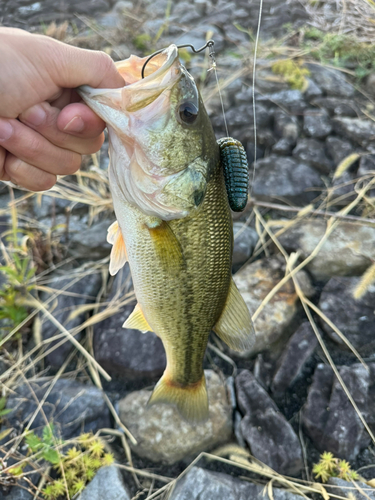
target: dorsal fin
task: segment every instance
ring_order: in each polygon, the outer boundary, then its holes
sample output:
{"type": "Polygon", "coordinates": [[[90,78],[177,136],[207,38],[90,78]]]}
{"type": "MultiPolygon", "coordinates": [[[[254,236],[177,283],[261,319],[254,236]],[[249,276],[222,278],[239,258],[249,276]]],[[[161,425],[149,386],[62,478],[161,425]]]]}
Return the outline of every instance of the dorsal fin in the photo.
{"type": "Polygon", "coordinates": [[[126,249],[122,234],[117,220],[108,228],[107,241],[113,245],[112,248],[110,258],[109,271],[111,275],[115,275],[125,264],[128,261],[127,256],[126,249]]]}
{"type": "Polygon", "coordinates": [[[137,304],[133,311],[129,316],[122,326],[125,328],[133,329],[137,329],[144,333],[148,331],[153,331],[146,319],[138,303],[137,304]]]}
{"type": "Polygon", "coordinates": [[[213,329],[216,334],[231,348],[237,351],[243,351],[251,349],[255,341],[255,332],[250,313],[244,300],[237,288],[232,277],[226,304],[220,317],[213,329]]]}

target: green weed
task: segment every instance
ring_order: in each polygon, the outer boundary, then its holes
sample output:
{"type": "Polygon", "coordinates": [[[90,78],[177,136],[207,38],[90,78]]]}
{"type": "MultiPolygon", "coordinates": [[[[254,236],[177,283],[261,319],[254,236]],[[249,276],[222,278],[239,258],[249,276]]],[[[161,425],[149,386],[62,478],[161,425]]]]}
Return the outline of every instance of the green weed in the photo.
{"type": "Polygon", "coordinates": [[[307,87],[307,83],[306,76],[310,76],[310,71],[306,68],[304,68],[301,62],[288,59],[276,61],[272,66],[272,71],[276,74],[282,75],[289,84],[292,89],[302,90],[307,87]]]}
{"type": "Polygon", "coordinates": [[[346,480],[346,481],[359,480],[360,478],[358,473],[350,468],[350,465],[347,461],[335,458],[332,453],[328,452],[324,452],[321,456],[320,461],[313,466],[313,473],[317,479],[320,479],[323,483],[327,482],[330,477],[337,477],[346,480]]]}
{"type": "MultiPolygon", "coordinates": [[[[65,495],[67,489],[71,498],[84,489],[88,482],[91,481],[100,467],[112,464],[114,460],[113,455],[105,452],[104,444],[101,440],[90,433],[83,434],[75,440],[75,446],[71,447],[67,450],[64,442],[60,439],[54,436],[54,428],[52,423],[43,429],[42,438],[38,437],[33,431],[26,436],[25,440],[31,453],[35,454],[49,463],[54,467],[57,477],[46,485],[42,492],[43,495],[46,500],[56,500],[65,495]]],[[[22,471],[22,466],[11,470],[14,475],[19,475],[22,471]]]]}

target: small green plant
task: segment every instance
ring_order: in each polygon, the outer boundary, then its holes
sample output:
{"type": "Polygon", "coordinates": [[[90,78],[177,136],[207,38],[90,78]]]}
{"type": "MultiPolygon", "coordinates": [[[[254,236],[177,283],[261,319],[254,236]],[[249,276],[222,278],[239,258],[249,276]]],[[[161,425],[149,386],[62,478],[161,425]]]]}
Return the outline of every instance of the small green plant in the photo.
{"type": "Polygon", "coordinates": [[[22,241],[19,236],[20,231],[17,222],[17,214],[14,202],[11,208],[12,218],[12,228],[9,235],[6,237],[8,245],[4,252],[4,256],[6,261],[5,265],[0,266],[0,272],[5,279],[5,282],[0,290],[0,320],[3,320],[2,331],[5,332],[13,329],[28,317],[27,296],[35,286],[33,279],[36,270],[33,264],[32,258],[29,254],[25,245],[22,245],[22,241]]]}
{"type": "MultiPolygon", "coordinates": [[[[41,438],[36,435],[33,431],[26,436],[25,440],[31,452],[38,455],[52,465],[56,471],[58,477],[48,483],[42,491],[43,495],[46,500],[57,500],[61,497],[65,497],[67,489],[71,498],[84,489],[88,482],[92,480],[99,468],[103,466],[112,464],[114,460],[113,455],[105,452],[105,447],[101,440],[90,433],[83,434],[76,439],[73,446],[66,450],[67,446],[72,442],[65,443],[54,436],[54,428],[52,423],[43,429],[43,433],[41,438]]],[[[13,475],[18,475],[14,472],[22,473],[22,469],[21,471],[13,471],[13,475]]]]}
{"type": "Polygon", "coordinates": [[[5,397],[1,397],[0,400],[0,424],[1,422],[3,417],[12,411],[11,409],[7,409],[5,408],[6,404],[6,399],[5,397]]]}
{"type": "Polygon", "coordinates": [[[320,479],[323,483],[327,482],[330,477],[337,477],[343,479],[347,481],[355,480],[359,480],[360,478],[357,472],[351,469],[350,465],[347,461],[335,458],[332,453],[328,452],[324,452],[321,456],[319,462],[313,466],[313,473],[317,479],[320,479]]]}
{"type": "Polygon", "coordinates": [[[148,51],[150,46],[151,40],[151,36],[145,33],[144,33],[138,35],[134,37],[133,41],[132,41],[135,47],[140,51],[148,51]]]}
{"type": "Polygon", "coordinates": [[[276,61],[272,66],[273,73],[277,74],[282,75],[291,87],[293,89],[302,90],[306,88],[307,84],[306,77],[310,75],[310,71],[306,68],[304,68],[301,62],[288,59],[276,61]]]}

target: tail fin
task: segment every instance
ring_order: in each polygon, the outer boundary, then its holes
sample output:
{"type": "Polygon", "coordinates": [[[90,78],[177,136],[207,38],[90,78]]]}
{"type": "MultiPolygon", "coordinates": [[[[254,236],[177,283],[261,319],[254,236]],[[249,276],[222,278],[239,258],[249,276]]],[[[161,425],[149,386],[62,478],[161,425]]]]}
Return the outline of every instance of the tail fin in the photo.
{"type": "Polygon", "coordinates": [[[164,374],[157,384],[148,402],[149,405],[164,403],[172,405],[176,407],[182,417],[191,424],[202,422],[208,419],[208,400],[206,388],[206,383],[204,373],[201,379],[196,383],[183,387],[179,384],[175,383],[164,374]]]}

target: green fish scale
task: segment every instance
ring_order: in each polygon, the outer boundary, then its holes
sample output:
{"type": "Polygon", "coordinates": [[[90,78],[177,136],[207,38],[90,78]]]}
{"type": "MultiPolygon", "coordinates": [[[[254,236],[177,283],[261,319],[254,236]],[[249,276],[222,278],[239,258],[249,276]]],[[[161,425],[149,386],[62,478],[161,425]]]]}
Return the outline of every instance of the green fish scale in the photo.
{"type": "Polygon", "coordinates": [[[220,157],[223,170],[228,199],[230,207],[233,211],[238,212],[243,211],[246,206],[248,197],[248,188],[249,178],[248,165],[246,153],[241,143],[231,137],[227,137],[217,140],[220,150],[220,157]]]}

